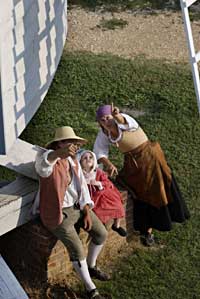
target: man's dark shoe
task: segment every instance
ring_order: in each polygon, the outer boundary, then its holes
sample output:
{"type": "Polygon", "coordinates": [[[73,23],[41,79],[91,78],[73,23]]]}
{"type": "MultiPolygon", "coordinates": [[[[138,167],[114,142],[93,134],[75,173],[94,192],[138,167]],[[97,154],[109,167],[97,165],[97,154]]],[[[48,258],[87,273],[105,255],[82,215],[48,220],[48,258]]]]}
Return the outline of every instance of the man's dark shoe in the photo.
{"type": "Polygon", "coordinates": [[[107,274],[103,272],[98,268],[96,266],[92,268],[88,267],[88,268],[91,278],[93,278],[103,281],[107,281],[111,279],[111,277],[107,274]]]}
{"type": "Polygon", "coordinates": [[[94,298],[95,299],[102,299],[102,298],[99,293],[97,289],[93,289],[93,290],[87,292],[87,297],[90,299],[94,298]]]}
{"type": "Polygon", "coordinates": [[[113,224],[111,228],[112,228],[113,231],[117,232],[120,236],[125,237],[127,236],[127,232],[121,227],[117,227],[113,224]]]}

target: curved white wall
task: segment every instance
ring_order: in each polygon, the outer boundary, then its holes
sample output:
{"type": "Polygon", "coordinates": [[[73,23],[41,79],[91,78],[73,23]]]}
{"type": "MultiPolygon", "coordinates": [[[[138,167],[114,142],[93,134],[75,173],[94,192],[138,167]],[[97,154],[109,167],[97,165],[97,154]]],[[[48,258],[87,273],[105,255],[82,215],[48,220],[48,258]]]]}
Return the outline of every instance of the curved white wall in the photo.
{"type": "Polygon", "coordinates": [[[0,0],[0,74],[1,78],[0,83],[0,154],[6,154],[38,109],[46,94],[53,78],[61,56],[65,42],[67,33],[67,0],[8,0],[4,1],[0,0]]]}

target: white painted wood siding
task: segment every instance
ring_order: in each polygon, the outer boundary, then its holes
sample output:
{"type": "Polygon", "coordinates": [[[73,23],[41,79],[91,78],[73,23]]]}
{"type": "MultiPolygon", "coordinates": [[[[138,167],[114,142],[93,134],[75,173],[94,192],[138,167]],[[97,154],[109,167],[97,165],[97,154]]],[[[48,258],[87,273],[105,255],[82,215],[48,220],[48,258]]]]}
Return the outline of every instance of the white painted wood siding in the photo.
{"type": "Polygon", "coordinates": [[[40,147],[29,143],[19,139],[17,139],[14,143],[12,147],[8,152],[6,155],[0,155],[0,165],[12,170],[16,172],[17,173],[29,178],[36,180],[38,180],[38,176],[35,170],[35,163],[36,155],[45,150],[40,147]]]}
{"type": "Polygon", "coordinates": [[[33,219],[33,215],[31,213],[31,208],[36,194],[38,189],[38,182],[32,180],[25,177],[18,177],[16,180],[5,186],[0,189],[0,236],[21,225],[26,223],[32,219],[33,219]]]}
{"type": "Polygon", "coordinates": [[[27,295],[14,275],[5,262],[1,255],[0,256],[0,299],[28,299],[28,297],[27,295]]]}
{"type": "Polygon", "coordinates": [[[6,154],[38,109],[46,94],[53,78],[61,56],[65,42],[67,33],[67,0],[0,0],[0,98],[0,154],[6,154]]]}
{"type": "Polygon", "coordinates": [[[17,173],[21,175],[16,180],[5,186],[0,189],[0,236],[17,227],[28,222],[34,217],[31,213],[31,208],[37,192],[38,188],[38,177],[35,170],[35,159],[37,154],[41,154],[45,149],[31,144],[19,139],[17,139],[11,149],[9,150],[7,155],[0,155],[0,165],[13,170],[17,173]]]}

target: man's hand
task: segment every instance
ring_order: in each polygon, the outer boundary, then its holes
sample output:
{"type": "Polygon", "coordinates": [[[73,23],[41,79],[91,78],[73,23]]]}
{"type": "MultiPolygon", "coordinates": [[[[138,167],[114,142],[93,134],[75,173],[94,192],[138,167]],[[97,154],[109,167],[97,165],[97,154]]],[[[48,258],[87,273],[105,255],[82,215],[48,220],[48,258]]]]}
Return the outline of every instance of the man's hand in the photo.
{"type": "Polygon", "coordinates": [[[85,205],[83,209],[84,215],[84,229],[88,231],[90,231],[92,227],[92,222],[89,210],[90,210],[89,205],[85,205]]]}
{"type": "Polygon", "coordinates": [[[75,144],[70,143],[65,146],[66,147],[60,148],[54,151],[49,153],[48,157],[48,161],[51,163],[55,161],[58,158],[64,159],[70,156],[73,158],[75,157],[77,151],[77,147],[76,144],[75,144]]]}

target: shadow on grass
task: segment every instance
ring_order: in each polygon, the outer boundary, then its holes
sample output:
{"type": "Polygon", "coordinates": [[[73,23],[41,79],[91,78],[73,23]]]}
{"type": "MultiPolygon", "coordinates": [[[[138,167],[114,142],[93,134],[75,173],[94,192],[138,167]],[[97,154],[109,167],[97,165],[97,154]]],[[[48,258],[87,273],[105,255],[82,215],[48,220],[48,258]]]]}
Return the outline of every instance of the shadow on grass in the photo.
{"type": "Polygon", "coordinates": [[[161,10],[165,9],[174,10],[180,10],[180,1],[178,0],[148,0],[150,1],[142,0],[133,0],[135,1],[129,0],[69,0],[69,7],[72,5],[77,5],[85,9],[93,10],[98,9],[103,7],[105,10],[109,11],[130,10],[144,10],[149,9],[151,10],[156,9],[161,10]]]}

